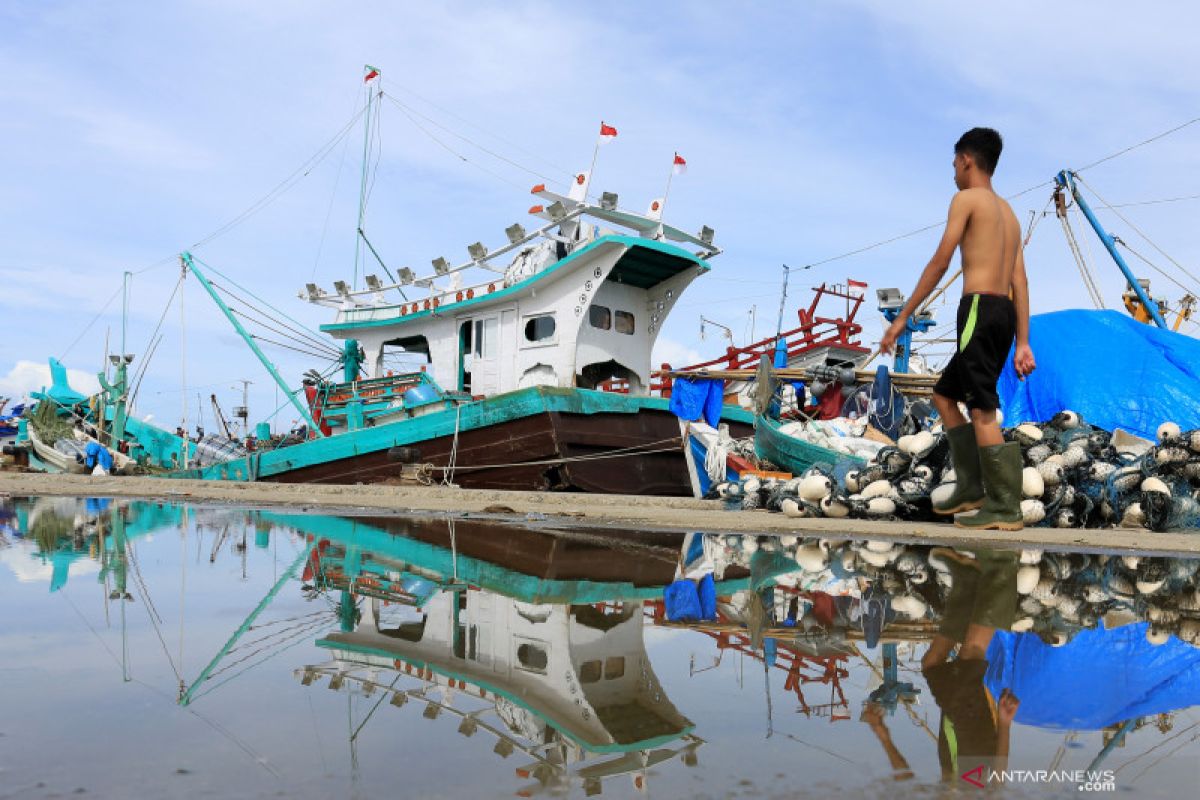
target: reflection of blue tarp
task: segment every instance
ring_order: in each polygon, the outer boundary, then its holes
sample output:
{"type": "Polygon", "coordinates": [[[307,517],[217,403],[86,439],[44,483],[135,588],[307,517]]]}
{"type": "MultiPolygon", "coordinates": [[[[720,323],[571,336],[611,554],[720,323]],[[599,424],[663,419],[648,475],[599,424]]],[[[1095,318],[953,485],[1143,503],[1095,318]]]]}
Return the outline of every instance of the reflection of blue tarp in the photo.
{"type": "Polygon", "coordinates": [[[1200,340],[1142,323],[1115,311],[1067,310],[1031,317],[1031,343],[1038,369],[1023,383],[1018,380],[1009,358],[997,384],[1006,424],[1028,421],[1044,422],[1063,409],[1074,410],[1090,423],[1111,431],[1118,427],[1143,437],[1154,438],[1158,425],[1170,419],[1185,429],[1200,428],[1200,340]]]}
{"type": "Polygon", "coordinates": [[[997,631],[988,650],[985,683],[995,697],[1008,687],[1021,702],[1015,721],[1028,725],[1062,729],[1095,730],[1133,718],[1200,705],[1200,649],[1173,638],[1158,647],[1147,642],[1145,622],[1108,630],[1096,629],[1084,630],[1063,647],[1050,647],[1033,634],[997,631]]]}
{"type": "Polygon", "coordinates": [[[718,380],[702,379],[698,380],[686,379],[678,379],[672,383],[669,410],[682,420],[689,421],[697,421],[703,416],[704,421],[714,428],[718,426],[721,418],[723,401],[724,381],[718,380]]]}

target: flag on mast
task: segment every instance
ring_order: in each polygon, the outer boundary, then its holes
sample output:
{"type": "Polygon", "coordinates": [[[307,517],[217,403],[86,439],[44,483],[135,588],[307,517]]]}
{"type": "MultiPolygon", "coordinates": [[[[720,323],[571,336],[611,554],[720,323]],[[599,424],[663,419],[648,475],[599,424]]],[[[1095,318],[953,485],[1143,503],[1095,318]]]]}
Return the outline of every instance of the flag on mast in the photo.
{"type": "Polygon", "coordinates": [[[686,173],[686,166],[687,168],[686,160],[676,152],[674,155],[673,168],[673,174],[682,174],[686,173]]]}
{"type": "Polygon", "coordinates": [[[600,130],[598,144],[606,144],[615,139],[618,134],[617,130],[615,127],[608,125],[602,121],[600,125],[600,130]]]}
{"type": "Polygon", "coordinates": [[[366,72],[364,76],[364,83],[367,83],[381,75],[378,69],[370,65],[365,65],[366,72]]]}

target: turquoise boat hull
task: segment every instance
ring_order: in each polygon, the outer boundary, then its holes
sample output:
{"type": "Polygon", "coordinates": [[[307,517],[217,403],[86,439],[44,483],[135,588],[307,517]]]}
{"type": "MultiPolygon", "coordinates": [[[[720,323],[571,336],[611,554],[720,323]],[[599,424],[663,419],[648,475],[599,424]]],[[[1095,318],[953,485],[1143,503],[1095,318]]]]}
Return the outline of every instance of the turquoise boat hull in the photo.
{"type": "MultiPolygon", "coordinates": [[[[668,409],[669,399],[576,389],[532,387],[392,422],[343,433],[204,467],[170,472],[168,478],[305,483],[379,483],[400,480],[404,464],[392,457],[396,454],[413,463],[434,465],[430,477],[439,482],[445,477],[464,488],[519,490],[571,490],[606,493],[688,496],[692,493],[676,418],[668,409]],[[406,448],[402,454],[392,448],[406,448]]],[[[748,430],[750,417],[739,409],[728,408],[728,422],[748,430]]]]}

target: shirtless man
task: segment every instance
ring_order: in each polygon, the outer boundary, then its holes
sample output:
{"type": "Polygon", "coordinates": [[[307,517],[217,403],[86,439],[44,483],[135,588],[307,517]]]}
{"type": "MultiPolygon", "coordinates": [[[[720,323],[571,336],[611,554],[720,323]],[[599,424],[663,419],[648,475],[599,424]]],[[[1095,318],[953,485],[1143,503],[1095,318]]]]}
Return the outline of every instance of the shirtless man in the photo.
{"type": "Polygon", "coordinates": [[[944,236],[903,309],[881,340],[881,352],[891,353],[909,318],[944,277],[956,248],[961,250],[964,288],[957,319],[958,349],[935,386],[933,398],[949,440],[956,479],[954,493],[933,509],[944,516],[979,509],[974,514],[955,517],[955,525],[980,530],[1020,530],[1023,526],[1020,508],[1023,462],[1018,443],[1005,444],[995,415],[1000,404],[995,385],[1015,336],[1014,368],[1022,380],[1036,368],[1029,342],[1028,286],[1022,252],[1020,225],[1008,203],[996,194],[990,183],[1003,146],[999,133],[989,128],[974,128],[963,135],[955,145],[954,180],[959,191],[951,202],[944,236]],[[971,412],[969,420],[960,412],[959,401],[971,412]]]}

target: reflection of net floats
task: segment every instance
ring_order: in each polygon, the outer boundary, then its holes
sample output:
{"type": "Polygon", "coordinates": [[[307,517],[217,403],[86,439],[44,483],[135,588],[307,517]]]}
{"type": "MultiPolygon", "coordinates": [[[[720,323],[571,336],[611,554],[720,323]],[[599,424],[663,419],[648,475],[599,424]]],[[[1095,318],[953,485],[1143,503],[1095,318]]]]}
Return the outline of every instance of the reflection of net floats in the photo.
{"type": "MultiPolygon", "coordinates": [[[[570,777],[568,766],[554,748],[568,747],[574,750],[578,761],[585,761],[587,751],[566,737],[554,742],[523,742],[519,736],[483,719],[486,714],[493,714],[505,725],[496,705],[489,705],[469,712],[453,706],[452,690],[462,691],[464,696],[491,703],[506,699],[480,686],[472,686],[474,692],[469,691],[467,681],[440,675],[428,667],[396,659],[394,663],[396,677],[406,676],[423,681],[425,685],[415,689],[399,689],[377,681],[378,667],[347,667],[344,662],[334,661],[321,665],[310,665],[295,669],[292,674],[305,686],[312,686],[328,675],[330,689],[370,697],[377,691],[390,696],[390,705],[400,708],[412,701],[425,704],[422,718],[433,720],[444,714],[461,720],[456,731],[467,739],[482,731],[496,740],[492,751],[505,760],[517,751],[534,761],[533,765],[516,769],[517,778],[535,778],[541,784],[570,777]],[[436,689],[449,690],[440,698],[429,694],[436,689]]],[[[706,740],[691,733],[679,737],[682,744],[671,755],[680,757],[689,767],[696,764],[695,752],[706,740]]],[[[595,787],[601,779],[613,775],[588,776],[578,775],[588,789],[595,787]]],[[[593,771],[605,765],[588,763],[582,768],[593,771]]]]}
{"type": "MultiPolygon", "coordinates": [[[[887,624],[884,635],[879,638],[880,644],[930,641],[938,631],[938,623],[930,620],[904,622],[894,621],[887,624]]],[[[763,629],[763,636],[788,641],[796,640],[801,641],[807,638],[820,638],[827,639],[835,635],[847,641],[865,641],[862,631],[852,628],[814,631],[806,631],[796,627],[780,626],[770,626],[763,629]]],[[[669,621],[665,620],[655,620],[654,624],[662,627],[686,629],[716,634],[733,632],[746,633],[746,625],[735,622],[714,622],[694,623],[669,621]]]]}

